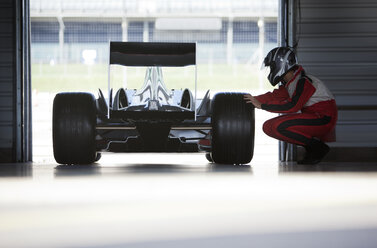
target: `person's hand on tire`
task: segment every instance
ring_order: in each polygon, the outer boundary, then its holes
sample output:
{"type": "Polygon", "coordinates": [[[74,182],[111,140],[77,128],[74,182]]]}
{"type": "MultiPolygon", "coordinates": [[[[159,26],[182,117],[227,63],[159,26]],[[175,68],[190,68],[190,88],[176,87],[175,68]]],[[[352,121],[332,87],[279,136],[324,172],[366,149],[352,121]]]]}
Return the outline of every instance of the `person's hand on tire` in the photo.
{"type": "Polygon", "coordinates": [[[244,97],[244,101],[245,99],[246,103],[252,103],[256,108],[261,109],[261,102],[259,101],[253,96],[249,94],[245,94],[244,97]]]}

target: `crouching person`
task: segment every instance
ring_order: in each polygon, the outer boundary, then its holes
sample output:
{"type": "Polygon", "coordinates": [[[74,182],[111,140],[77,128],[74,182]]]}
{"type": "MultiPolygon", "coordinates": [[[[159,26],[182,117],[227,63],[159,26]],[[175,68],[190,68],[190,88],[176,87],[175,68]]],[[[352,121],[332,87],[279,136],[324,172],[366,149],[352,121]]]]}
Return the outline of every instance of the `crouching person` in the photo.
{"type": "Polygon", "coordinates": [[[264,59],[264,65],[270,69],[268,77],[269,82],[274,86],[281,82],[280,87],[271,92],[256,96],[248,94],[244,96],[246,102],[252,104],[257,108],[271,112],[284,114],[265,122],[263,126],[263,131],[268,135],[279,140],[298,145],[304,146],[306,151],[305,158],[297,163],[302,164],[316,164],[320,162],[329,151],[330,149],[323,141],[326,136],[334,129],[337,119],[337,110],[336,103],[332,94],[322,81],[311,75],[307,75],[303,67],[298,64],[296,56],[290,48],[286,47],[278,47],[271,50],[264,59]]]}

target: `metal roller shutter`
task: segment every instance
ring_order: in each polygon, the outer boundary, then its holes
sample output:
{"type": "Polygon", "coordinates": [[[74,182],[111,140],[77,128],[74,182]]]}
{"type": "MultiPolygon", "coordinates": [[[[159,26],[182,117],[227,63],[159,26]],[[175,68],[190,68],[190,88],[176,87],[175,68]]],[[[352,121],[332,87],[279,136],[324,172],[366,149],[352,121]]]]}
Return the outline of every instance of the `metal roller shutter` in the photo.
{"type": "Polygon", "coordinates": [[[377,0],[302,0],[296,3],[296,27],[294,36],[298,41],[297,51],[300,62],[308,72],[321,78],[328,86],[334,94],[339,108],[338,124],[336,128],[337,141],[329,145],[335,148],[331,158],[339,161],[353,158],[376,161],[377,155],[377,34],[377,0]],[[347,156],[346,150],[351,150],[351,155],[347,156]],[[358,154],[362,154],[362,158],[358,158],[358,154]]]}
{"type": "Polygon", "coordinates": [[[30,85],[29,46],[29,30],[28,1],[24,0],[4,0],[0,2],[0,162],[25,162],[31,160],[31,120],[30,85]]]}

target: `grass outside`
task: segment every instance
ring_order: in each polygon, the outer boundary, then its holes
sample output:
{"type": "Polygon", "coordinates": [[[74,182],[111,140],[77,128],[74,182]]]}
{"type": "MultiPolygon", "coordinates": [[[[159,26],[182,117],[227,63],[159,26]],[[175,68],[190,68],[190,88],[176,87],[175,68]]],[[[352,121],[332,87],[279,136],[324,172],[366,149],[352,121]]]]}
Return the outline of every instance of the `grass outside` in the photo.
{"type": "MultiPolygon", "coordinates": [[[[107,91],[108,70],[108,66],[104,64],[87,65],[81,64],[60,64],[54,65],[33,63],[32,66],[32,89],[41,92],[52,92],[50,93],[77,91],[86,91],[93,92],[100,88],[107,91]]],[[[259,72],[259,66],[242,64],[234,65],[215,64],[211,65],[206,64],[197,66],[198,91],[205,91],[209,89],[212,91],[225,91],[250,90],[261,89],[258,76],[259,72]]],[[[125,85],[125,75],[127,78],[126,88],[137,89],[141,87],[143,83],[145,74],[145,68],[137,67],[129,67],[125,70],[120,66],[112,66],[111,72],[112,86],[115,90],[125,85]]],[[[195,75],[193,66],[189,67],[173,68],[163,68],[163,74],[165,83],[169,89],[176,89],[187,88],[194,89],[195,75]]],[[[264,80],[261,85],[264,90],[271,90],[264,74],[263,76],[264,80]]]]}

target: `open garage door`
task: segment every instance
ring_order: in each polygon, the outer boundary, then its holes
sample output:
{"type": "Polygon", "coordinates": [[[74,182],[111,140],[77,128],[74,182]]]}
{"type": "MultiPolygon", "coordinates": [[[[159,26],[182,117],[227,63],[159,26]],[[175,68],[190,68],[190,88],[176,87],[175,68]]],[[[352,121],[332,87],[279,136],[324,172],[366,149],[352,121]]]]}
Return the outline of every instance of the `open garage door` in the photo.
{"type": "MultiPolygon", "coordinates": [[[[198,69],[198,99],[203,98],[209,88],[211,97],[218,92],[228,91],[251,92],[257,94],[273,89],[267,82],[266,76],[259,69],[265,54],[277,44],[277,14],[278,0],[258,1],[233,1],[225,0],[208,3],[200,0],[161,1],[113,0],[97,1],[94,6],[88,1],[62,0],[53,1],[47,0],[30,0],[33,97],[33,129],[34,161],[41,162],[53,160],[52,151],[51,123],[53,97],[59,92],[83,91],[92,93],[97,96],[99,87],[108,97],[107,77],[109,50],[109,41],[148,42],[162,42],[197,43],[196,57],[198,69]]],[[[127,89],[140,89],[144,80],[146,70],[139,68],[134,69],[113,68],[111,77],[114,94],[121,88],[127,89]]],[[[277,141],[265,136],[261,127],[264,120],[272,117],[270,113],[259,111],[256,126],[256,153],[260,154],[273,153],[276,158],[278,151],[277,141]]],[[[164,81],[168,89],[193,89],[192,83],[181,80],[191,74],[188,67],[183,73],[173,68],[163,68],[164,81]]]]}

